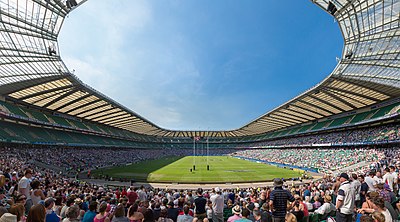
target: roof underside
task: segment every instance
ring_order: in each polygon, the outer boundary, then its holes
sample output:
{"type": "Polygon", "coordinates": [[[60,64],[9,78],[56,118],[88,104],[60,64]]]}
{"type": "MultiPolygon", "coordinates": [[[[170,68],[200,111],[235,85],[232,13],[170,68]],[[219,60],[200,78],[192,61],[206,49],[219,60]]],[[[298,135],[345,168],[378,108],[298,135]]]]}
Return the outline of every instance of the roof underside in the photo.
{"type": "Polygon", "coordinates": [[[311,1],[335,17],[343,34],[345,44],[342,57],[334,71],[323,81],[311,89],[244,126],[236,130],[204,132],[194,131],[174,131],[161,128],[83,83],[69,71],[59,56],[57,37],[66,15],[86,0],[0,0],[0,95],[33,106],[138,133],[147,135],[177,137],[207,136],[216,137],[230,137],[260,134],[308,122],[369,106],[393,98],[400,97],[400,0],[315,0],[311,1]]]}

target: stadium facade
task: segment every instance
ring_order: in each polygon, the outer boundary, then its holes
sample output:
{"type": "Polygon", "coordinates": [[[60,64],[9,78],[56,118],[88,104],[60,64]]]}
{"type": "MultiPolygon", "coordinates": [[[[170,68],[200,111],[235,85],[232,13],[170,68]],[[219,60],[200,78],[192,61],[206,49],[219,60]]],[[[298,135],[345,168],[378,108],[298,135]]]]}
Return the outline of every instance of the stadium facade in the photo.
{"type": "Polygon", "coordinates": [[[83,0],[0,0],[0,56],[0,141],[16,143],[72,145],[110,146],[148,148],[155,146],[177,147],[190,144],[194,137],[205,138],[216,147],[230,147],[234,144],[273,140],[281,138],[316,134],[342,130],[391,124],[398,128],[400,107],[400,0],[312,0],[312,3],[326,12],[328,16],[333,16],[339,25],[344,41],[342,55],[336,67],[329,76],[312,88],[245,125],[237,129],[222,131],[176,131],[162,128],[80,81],[64,64],[60,55],[57,39],[66,16],[87,1],[83,0]]]}

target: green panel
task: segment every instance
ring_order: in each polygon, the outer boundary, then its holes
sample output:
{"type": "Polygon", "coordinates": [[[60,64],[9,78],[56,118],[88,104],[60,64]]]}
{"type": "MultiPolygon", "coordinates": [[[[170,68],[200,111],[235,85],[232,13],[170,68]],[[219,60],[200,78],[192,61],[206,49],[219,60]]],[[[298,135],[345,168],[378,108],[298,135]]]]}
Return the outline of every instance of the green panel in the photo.
{"type": "Polygon", "coordinates": [[[336,127],[344,124],[350,117],[348,116],[340,118],[334,120],[329,126],[330,127],[336,127]]]}
{"type": "Polygon", "coordinates": [[[294,128],[291,130],[290,131],[288,134],[289,135],[297,133],[301,128],[302,127],[297,127],[295,128],[294,128]]]}
{"type": "Polygon", "coordinates": [[[8,103],[3,103],[2,101],[2,103],[11,113],[25,118],[30,118],[18,107],[8,103]]]}
{"type": "Polygon", "coordinates": [[[29,111],[34,118],[40,121],[50,123],[49,121],[44,114],[36,111],[31,110],[29,111]]]}
{"type": "Polygon", "coordinates": [[[369,111],[357,114],[355,116],[350,122],[351,123],[357,123],[361,121],[365,120],[366,117],[376,111],[374,111],[373,109],[373,111],[369,111]]]}
{"type": "Polygon", "coordinates": [[[320,122],[315,125],[311,130],[318,130],[324,128],[327,124],[327,123],[331,121],[332,120],[328,120],[326,121],[320,122]]]}
{"type": "Polygon", "coordinates": [[[377,118],[382,117],[390,112],[394,107],[398,105],[399,104],[394,104],[384,107],[380,108],[379,111],[374,114],[370,119],[374,119],[377,118]]]}
{"type": "Polygon", "coordinates": [[[65,126],[72,127],[64,118],[58,116],[54,116],[54,115],[50,117],[52,119],[58,124],[65,126]]]}
{"type": "Polygon", "coordinates": [[[99,127],[94,124],[90,124],[92,123],[88,124],[87,124],[92,130],[103,133],[103,132],[99,127]]]}
{"type": "Polygon", "coordinates": [[[300,133],[305,132],[309,130],[311,129],[309,128],[311,128],[316,124],[312,124],[304,126],[297,132],[300,133]]]}
{"type": "Polygon", "coordinates": [[[76,127],[81,129],[88,130],[88,129],[82,122],[73,120],[67,120],[70,122],[76,126],[76,127]]]}

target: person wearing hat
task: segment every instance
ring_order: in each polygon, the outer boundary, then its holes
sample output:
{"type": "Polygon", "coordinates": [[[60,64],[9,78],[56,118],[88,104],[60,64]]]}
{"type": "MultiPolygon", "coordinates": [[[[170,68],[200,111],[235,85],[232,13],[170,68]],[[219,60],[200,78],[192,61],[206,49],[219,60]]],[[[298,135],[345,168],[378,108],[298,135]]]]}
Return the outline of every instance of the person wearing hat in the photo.
{"type": "Polygon", "coordinates": [[[278,178],[274,178],[274,190],[271,192],[270,197],[269,205],[272,212],[272,216],[273,222],[284,222],[287,210],[287,201],[293,202],[295,199],[291,193],[287,190],[282,189],[283,183],[282,179],[278,178]]]}
{"type": "Polygon", "coordinates": [[[224,198],[222,195],[221,189],[218,187],[216,187],[215,190],[215,194],[210,197],[211,203],[212,201],[213,215],[213,222],[224,222],[223,209],[224,211],[224,198]]]}
{"type": "Polygon", "coordinates": [[[0,218],[0,222],[17,222],[17,216],[10,213],[4,213],[0,218]]]}
{"type": "Polygon", "coordinates": [[[330,195],[325,195],[324,198],[324,204],[316,210],[314,212],[318,214],[324,215],[328,215],[331,212],[336,210],[335,206],[332,203],[332,199],[330,195]]]}
{"type": "Polygon", "coordinates": [[[232,209],[232,213],[233,215],[228,218],[227,222],[232,222],[236,220],[238,220],[242,218],[241,216],[241,212],[242,212],[240,207],[239,205],[235,205],[232,209]]]}
{"type": "Polygon", "coordinates": [[[250,213],[251,213],[249,209],[245,208],[243,208],[242,211],[241,216],[243,217],[237,220],[234,221],[236,222],[251,222],[253,221],[249,219],[250,215],[250,213]]]}
{"type": "Polygon", "coordinates": [[[339,222],[352,222],[353,217],[353,213],[355,205],[355,190],[353,186],[351,184],[349,180],[349,176],[345,173],[341,173],[339,176],[339,180],[341,184],[339,188],[336,203],[336,209],[338,210],[336,216],[336,221],[339,222]]]}

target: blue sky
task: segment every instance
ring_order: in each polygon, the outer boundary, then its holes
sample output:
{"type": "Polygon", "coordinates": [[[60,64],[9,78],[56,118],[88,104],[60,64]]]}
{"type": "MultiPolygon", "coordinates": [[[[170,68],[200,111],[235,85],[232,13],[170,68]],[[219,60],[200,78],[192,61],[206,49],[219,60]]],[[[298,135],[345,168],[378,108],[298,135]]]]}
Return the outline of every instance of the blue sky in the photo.
{"type": "Polygon", "coordinates": [[[308,0],[295,1],[261,0],[134,0],[90,0],[70,14],[65,21],[59,37],[61,55],[70,70],[75,70],[75,74],[84,82],[161,127],[178,130],[227,130],[239,128],[315,85],[327,76],[336,66],[336,57],[341,57],[343,42],[338,25],[330,16],[308,0]]]}

